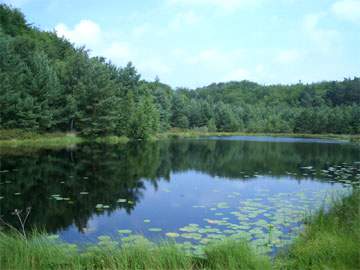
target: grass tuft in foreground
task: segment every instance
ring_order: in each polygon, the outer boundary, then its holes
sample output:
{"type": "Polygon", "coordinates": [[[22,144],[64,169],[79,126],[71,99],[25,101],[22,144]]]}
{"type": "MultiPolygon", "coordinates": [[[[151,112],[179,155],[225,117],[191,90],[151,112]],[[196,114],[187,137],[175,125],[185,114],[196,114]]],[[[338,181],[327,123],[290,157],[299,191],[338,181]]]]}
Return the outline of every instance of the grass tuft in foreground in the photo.
{"type": "Polygon", "coordinates": [[[86,247],[84,251],[79,251],[77,246],[59,242],[43,235],[34,235],[27,241],[19,235],[8,235],[0,232],[0,269],[7,269],[81,269],[175,269],[246,269],[263,270],[270,269],[270,260],[265,257],[258,256],[246,243],[229,241],[221,242],[208,246],[205,251],[205,257],[198,257],[190,255],[173,243],[165,242],[156,245],[138,236],[133,236],[140,238],[125,244],[124,242],[120,248],[118,243],[108,238],[102,239],[98,245],[93,245],[86,247]]]}

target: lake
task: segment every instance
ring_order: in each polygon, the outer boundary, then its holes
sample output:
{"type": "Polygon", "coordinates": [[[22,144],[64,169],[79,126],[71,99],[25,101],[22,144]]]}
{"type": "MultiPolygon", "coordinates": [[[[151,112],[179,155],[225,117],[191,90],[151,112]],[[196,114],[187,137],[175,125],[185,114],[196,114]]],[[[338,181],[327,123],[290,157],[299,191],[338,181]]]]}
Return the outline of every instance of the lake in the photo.
{"type": "Polygon", "coordinates": [[[359,149],[349,144],[326,140],[290,138],[247,137],[215,137],[195,139],[184,139],[122,145],[84,144],[62,150],[43,150],[32,152],[26,150],[2,151],[0,170],[0,213],[7,222],[17,226],[16,217],[11,213],[16,209],[32,208],[27,225],[28,229],[35,227],[57,235],[64,241],[79,244],[94,243],[109,237],[113,239],[128,239],[139,234],[151,240],[173,239],[191,251],[198,252],[200,247],[214,240],[229,237],[236,239],[246,239],[264,252],[273,253],[290,243],[303,227],[304,218],[321,207],[327,207],[334,198],[348,193],[360,179],[359,149]]]}

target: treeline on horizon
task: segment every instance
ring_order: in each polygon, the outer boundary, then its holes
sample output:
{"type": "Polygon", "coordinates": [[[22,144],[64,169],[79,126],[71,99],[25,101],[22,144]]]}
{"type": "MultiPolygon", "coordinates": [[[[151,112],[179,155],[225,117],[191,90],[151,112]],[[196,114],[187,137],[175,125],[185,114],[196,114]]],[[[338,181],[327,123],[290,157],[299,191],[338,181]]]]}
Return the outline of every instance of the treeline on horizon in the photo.
{"type": "Polygon", "coordinates": [[[195,89],[179,88],[175,90],[157,79],[153,82],[142,80],[135,67],[130,63],[124,67],[118,67],[102,57],[90,57],[88,51],[83,47],[78,48],[65,39],[57,36],[55,32],[42,31],[28,24],[21,12],[1,3],[0,11],[0,129],[19,129],[42,133],[47,132],[76,132],[83,136],[104,136],[111,135],[142,139],[171,128],[192,129],[207,131],[235,132],[312,133],[360,134],[360,78],[346,79],[341,82],[334,81],[309,84],[281,85],[266,86],[247,81],[212,84],[206,87],[195,89]]]}

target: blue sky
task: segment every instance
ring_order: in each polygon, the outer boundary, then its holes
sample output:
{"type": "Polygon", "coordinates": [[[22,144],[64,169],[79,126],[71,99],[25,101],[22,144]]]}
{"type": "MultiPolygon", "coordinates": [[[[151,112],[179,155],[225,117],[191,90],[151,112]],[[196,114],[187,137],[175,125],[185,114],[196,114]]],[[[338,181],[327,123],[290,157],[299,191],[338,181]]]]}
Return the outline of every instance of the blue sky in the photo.
{"type": "Polygon", "coordinates": [[[56,30],[59,35],[64,36],[79,46],[84,45],[91,50],[91,54],[105,56],[118,65],[123,66],[129,61],[133,62],[145,79],[153,80],[157,74],[162,81],[176,87],[196,87],[223,81],[248,79],[262,84],[308,82],[341,79],[360,75],[360,0],[185,0],[146,0],[142,1],[110,0],[0,0],[21,9],[32,24],[44,30],[56,30]]]}

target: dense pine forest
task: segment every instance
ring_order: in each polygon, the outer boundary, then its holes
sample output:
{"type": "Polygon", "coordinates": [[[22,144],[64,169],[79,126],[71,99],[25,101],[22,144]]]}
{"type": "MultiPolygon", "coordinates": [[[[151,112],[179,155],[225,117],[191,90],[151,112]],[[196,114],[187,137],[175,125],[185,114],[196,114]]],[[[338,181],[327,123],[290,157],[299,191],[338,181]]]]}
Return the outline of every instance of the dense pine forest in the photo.
{"type": "Polygon", "coordinates": [[[156,79],[152,82],[142,80],[135,67],[130,63],[124,67],[118,67],[103,57],[90,57],[88,49],[82,47],[78,48],[63,38],[58,37],[55,32],[45,32],[30,25],[20,11],[3,4],[0,9],[0,129],[21,129],[40,133],[63,132],[76,132],[83,136],[103,136],[112,135],[140,139],[145,139],[152,135],[174,128],[229,132],[313,133],[360,134],[360,78],[350,78],[340,82],[335,81],[306,84],[300,83],[293,85],[273,85],[267,86],[248,81],[220,83],[196,89],[177,88],[176,90],[156,79]]]}

